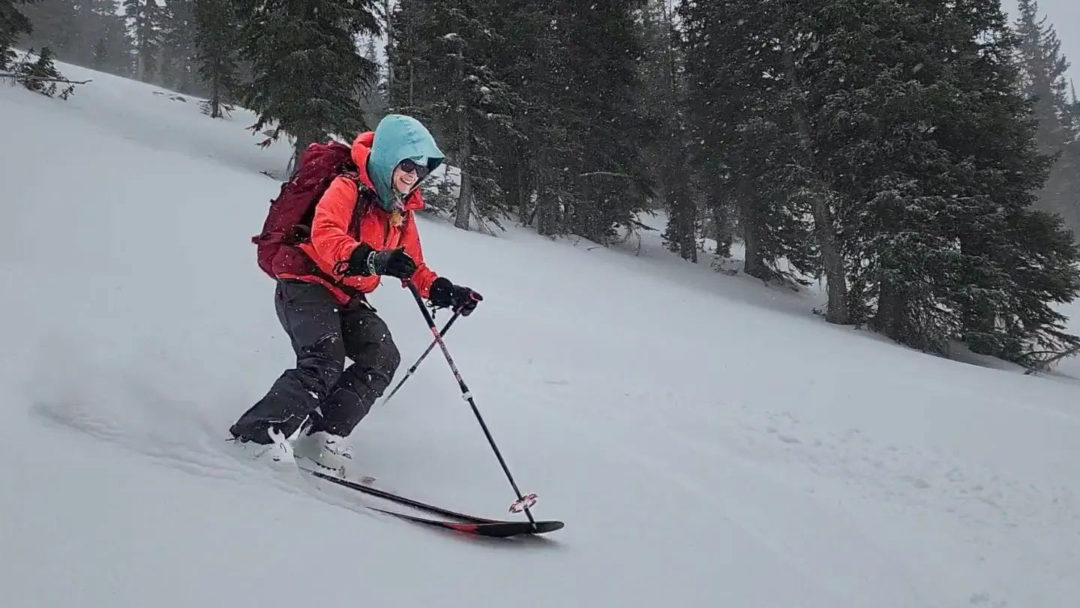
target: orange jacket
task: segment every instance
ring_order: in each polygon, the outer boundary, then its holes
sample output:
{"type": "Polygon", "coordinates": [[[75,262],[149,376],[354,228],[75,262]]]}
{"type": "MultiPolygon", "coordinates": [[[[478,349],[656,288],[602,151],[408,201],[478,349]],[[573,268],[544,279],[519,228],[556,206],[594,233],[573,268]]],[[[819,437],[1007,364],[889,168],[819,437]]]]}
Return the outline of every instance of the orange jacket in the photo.
{"type": "Polygon", "coordinates": [[[358,230],[351,234],[349,229],[357,206],[358,186],[349,176],[341,176],[334,179],[317,204],[311,228],[311,240],[299,246],[333,282],[316,275],[295,275],[281,274],[280,278],[289,278],[322,284],[344,305],[350,301],[352,292],[370,293],[378,287],[381,281],[379,276],[345,276],[335,272],[335,266],[340,262],[347,262],[354,249],[362,242],[377,250],[404,247],[405,251],[418,265],[410,281],[424,298],[429,297],[430,288],[437,276],[424,262],[414,212],[425,207],[419,188],[415,190],[404,200],[404,212],[391,214],[377,204],[375,189],[367,170],[367,162],[375,132],[364,132],[355,139],[350,154],[359,171],[351,177],[358,178],[367,188],[365,195],[371,197],[370,201],[362,206],[358,230]]]}

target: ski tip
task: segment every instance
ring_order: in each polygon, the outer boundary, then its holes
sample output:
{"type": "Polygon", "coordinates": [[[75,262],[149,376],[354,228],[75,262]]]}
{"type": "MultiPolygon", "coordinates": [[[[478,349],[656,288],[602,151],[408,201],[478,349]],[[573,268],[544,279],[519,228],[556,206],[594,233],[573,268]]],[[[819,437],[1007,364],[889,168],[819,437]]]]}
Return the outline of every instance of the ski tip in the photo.
{"type": "Polygon", "coordinates": [[[500,522],[480,523],[438,522],[444,527],[461,532],[482,536],[500,538],[507,538],[521,536],[532,536],[551,532],[564,528],[564,523],[560,521],[538,521],[534,523],[517,521],[511,522],[500,522]]]}
{"type": "Polygon", "coordinates": [[[540,521],[535,523],[533,533],[540,534],[556,531],[564,528],[565,524],[561,521],[540,521]]]}

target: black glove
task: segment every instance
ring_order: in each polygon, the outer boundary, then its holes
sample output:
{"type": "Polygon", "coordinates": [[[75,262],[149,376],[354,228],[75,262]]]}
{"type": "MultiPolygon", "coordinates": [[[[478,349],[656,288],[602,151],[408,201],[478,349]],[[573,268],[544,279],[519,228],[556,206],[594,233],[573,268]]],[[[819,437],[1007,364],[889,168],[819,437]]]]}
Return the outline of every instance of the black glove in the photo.
{"type": "Polygon", "coordinates": [[[474,310],[479,302],[483,300],[482,296],[468,287],[455,285],[445,278],[439,277],[432,284],[429,295],[429,300],[437,307],[450,307],[455,311],[467,317],[474,310]]]}
{"type": "Polygon", "coordinates": [[[367,276],[376,275],[386,275],[396,277],[404,280],[410,278],[416,269],[416,264],[403,248],[388,250],[375,250],[364,242],[353,251],[342,274],[367,276]]]}

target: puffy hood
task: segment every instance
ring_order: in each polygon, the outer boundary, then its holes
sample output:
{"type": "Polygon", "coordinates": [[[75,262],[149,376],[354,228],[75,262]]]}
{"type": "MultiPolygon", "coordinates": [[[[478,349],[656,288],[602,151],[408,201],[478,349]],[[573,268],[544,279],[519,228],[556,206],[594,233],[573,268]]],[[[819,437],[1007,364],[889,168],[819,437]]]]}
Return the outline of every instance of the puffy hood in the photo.
{"type": "Polygon", "coordinates": [[[375,131],[360,134],[353,143],[352,154],[355,163],[369,179],[378,196],[380,206],[388,212],[394,210],[400,197],[394,195],[391,181],[394,168],[407,157],[418,164],[426,165],[430,172],[440,166],[445,158],[428,130],[416,119],[402,115],[390,114],[381,120],[375,131]]]}

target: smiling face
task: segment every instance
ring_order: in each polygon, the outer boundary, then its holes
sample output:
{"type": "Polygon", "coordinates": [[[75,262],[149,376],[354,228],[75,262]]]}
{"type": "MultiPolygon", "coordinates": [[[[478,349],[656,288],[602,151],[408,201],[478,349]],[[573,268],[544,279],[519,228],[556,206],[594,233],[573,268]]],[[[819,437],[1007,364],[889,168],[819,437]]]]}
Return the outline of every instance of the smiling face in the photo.
{"type": "Polygon", "coordinates": [[[396,165],[392,174],[391,182],[395,191],[400,194],[407,194],[430,172],[425,164],[415,162],[411,159],[406,158],[396,165]]]}
{"type": "Polygon", "coordinates": [[[415,171],[404,171],[400,165],[394,168],[392,179],[392,183],[395,190],[400,194],[406,194],[411,191],[418,181],[419,177],[415,171]]]}

